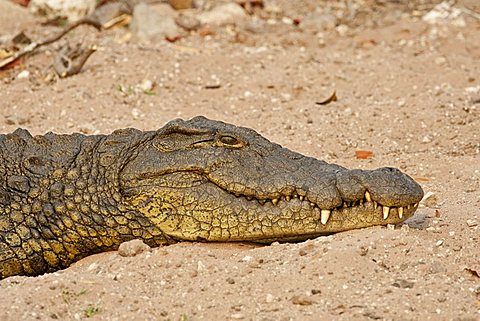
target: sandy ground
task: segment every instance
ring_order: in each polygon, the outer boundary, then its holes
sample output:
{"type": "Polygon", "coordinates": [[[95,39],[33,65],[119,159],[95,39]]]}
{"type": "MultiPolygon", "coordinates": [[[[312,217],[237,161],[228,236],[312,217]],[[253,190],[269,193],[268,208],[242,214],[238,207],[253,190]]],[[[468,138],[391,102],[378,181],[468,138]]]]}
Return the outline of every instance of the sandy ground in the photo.
{"type": "MultiPolygon", "coordinates": [[[[303,17],[316,6],[339,7],[332,1],[277,1],[276,24],[265,23],[267,18],[214,29],[215,34],[206,37],[194,32],[174,43],[163,41],[142,41],[128,35],[128,29],[120,28],[99,32],[85,25],[68,36],[68,40],[96,44],[99,48],[79,75],[47,83],[43,80],[58,42],[10,70],[0,72],[0,132],[6,133],[23,126],[35,134],[54,132],[108,133],[118,128],[156,129],[172,119],[202,115],[255,129],[271,140],[296,151],[352,168],[398,167],[418,180],[430,197],[403,226],[379,227],[345,232],[300,243],[270,245],[184,243],[146,251],[131,258],[113,252],[91,256],[65,270],[38,277],[13,277],[0,281],[0,320],[327,320],[480,320],[480,19],[463,13],[464,26],[446,20],[438,24],[428,24],[420,19],[437,1],[417,1],[408,6],[395,1],[352,1],[365,4],[355,20],[340,21],[335,29],[322,32],[303,30],[289,22],[303,17]],[[339,100],[327,105],[314,104],[328,97],[335,89],[339,100]],[[357,150],[374,151],[373,159],[355,159],[357,150]],[[148,80],[157,84],[150,93],[138,89],[148,80]],[[24,70],[30,71],[28,78],[16,77],[24,70]]],[[[38,18],[30,16],[27,11],[2,0],[0,11],[0,35],[11,35],[24,28],[31,37],[41,38],[57,30],[51,26],[40,27],[38,18]]],[[[457,1],[457,6],[480,12],[479,3],[473,1],[457,1]]]]}

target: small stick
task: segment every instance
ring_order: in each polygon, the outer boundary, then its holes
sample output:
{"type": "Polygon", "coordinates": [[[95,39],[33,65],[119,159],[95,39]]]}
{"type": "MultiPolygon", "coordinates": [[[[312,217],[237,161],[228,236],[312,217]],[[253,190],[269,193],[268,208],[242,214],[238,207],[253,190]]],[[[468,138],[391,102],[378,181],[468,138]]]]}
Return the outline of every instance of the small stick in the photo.
{"type": "Polygon", "coordinates": [[[0,62],[0,69],[28,54],[33,52],[39,48],[43,46],[48,45],[61,39],[65,34],[83,24],[91,25],[92,26],[99,30],[101,30],[102,27],[100,23],[92,19],[86,17],[75,22],[68,26],[56,35],[41,42],[33,42],[14,54],[10,57],[0,62]]]}
{"type": "Polygon", "coordinates": [[[78,56],[73,59],[66,54],[61,54],[54,60],[53,67],[57,74],[62,78],[68,77],[76,74],[80,72],[83,66],[92,53],[96,51],[97,48],[94,46],[82,51],[78,56]]]}
{"type": "Polygon", "coordinates": [[[465,7],[460,7],[460,10],[465,13],[475,18],[480,20],[480,14],[472,10],[465,7]]]}

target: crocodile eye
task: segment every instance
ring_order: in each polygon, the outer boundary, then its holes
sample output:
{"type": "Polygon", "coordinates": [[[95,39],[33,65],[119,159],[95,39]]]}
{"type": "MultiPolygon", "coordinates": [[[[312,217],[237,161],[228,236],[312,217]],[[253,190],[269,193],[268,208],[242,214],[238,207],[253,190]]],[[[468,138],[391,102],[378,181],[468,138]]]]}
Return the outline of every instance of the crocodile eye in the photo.
{"type": "Polygon", "coordinates": [[[223,136],[221,136],[219,140],[224,144],[227,145],[236,146],[234,145],[239,145],[240,143],[237,139],[231,136],[225,135],[223,136]]]}

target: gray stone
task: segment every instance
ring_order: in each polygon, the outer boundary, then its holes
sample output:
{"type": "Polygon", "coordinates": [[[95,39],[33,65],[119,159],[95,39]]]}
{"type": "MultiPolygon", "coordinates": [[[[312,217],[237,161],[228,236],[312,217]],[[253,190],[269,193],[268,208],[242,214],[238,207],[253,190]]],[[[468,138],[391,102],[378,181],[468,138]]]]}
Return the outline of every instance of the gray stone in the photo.
{"type": "Polygon", "coordinates": [[[300,26],[303,30],[317,32],[328,31],[332,30],[336,27],[337,23],[337,19],[334,15],[327,13],[314,12],[304,17],[306,18],[301,21],[300,26]]]}
{"type": "Polygon", "coordinates": [[[196,30],[200,28],[201,24],[199,20],[195,17],[192,15],[180,15],[174,20],[176,21],[177,25],[188,31],[196,30]]]}
{"type": "Polygon", "coordinates": [[[141,3],[134,7],[132,21],[130,25],[130,30],[139,37],[144,39],[165,38],[174,38],[180,36],[181,30],[175,22],[174,15],[169,12],[165,7],[151,6],[144,3],[141,3]]]}
{"type": "Polygon", "coordinates": [[[234,24],[239,21],[246,19],[248,15],[240,5],[235,3],[225,3],[214,8],[210,11],[203,12],[198,14],[197,18],[201,23],[214,26],[218,26],[230,24],[234,24]]]}

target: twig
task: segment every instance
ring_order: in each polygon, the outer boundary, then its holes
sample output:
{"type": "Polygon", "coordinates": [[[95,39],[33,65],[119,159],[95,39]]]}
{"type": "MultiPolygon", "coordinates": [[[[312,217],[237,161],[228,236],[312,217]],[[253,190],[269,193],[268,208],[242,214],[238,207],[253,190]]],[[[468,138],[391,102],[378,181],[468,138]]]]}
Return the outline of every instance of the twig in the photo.
{"type": "Polygon", "coordinates": [[[461,8],[460,6],[460,10],[466,14],[467,14],[475,18],[480,20],[480,14],[472,10],[462,6],[461,8]]]}
{"type": "Polygon", "coordinates": [[[62,78],[68,77],[76,74],[80,72],[83,66],[92,53],[96,51],[97,47],[93,46],[85,50],[78,49],[74,52],[60,53],[55,59],[53,65],[55,72],[62,78]],[[73,56],[69,56],[70,53],[73,56]]]}
{"type": "Polygon", "coordinates": [[[43,46],[48,45],[59,40],[66,34],[72,30],[83,24],[90,25],[101,31],[102,25],[97,21],[86,17],[68,26],[56,35],[41,42],[33,42],[14,54],[10,57],[0,62],[0,69],[28,54],[33,52],[39,48],[43,46]]]}

